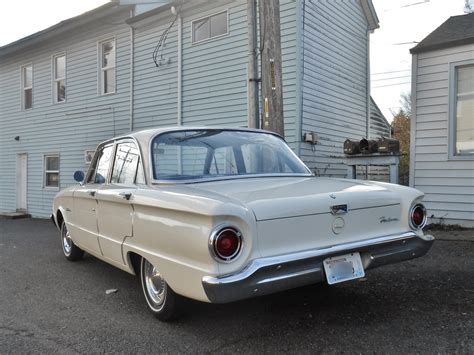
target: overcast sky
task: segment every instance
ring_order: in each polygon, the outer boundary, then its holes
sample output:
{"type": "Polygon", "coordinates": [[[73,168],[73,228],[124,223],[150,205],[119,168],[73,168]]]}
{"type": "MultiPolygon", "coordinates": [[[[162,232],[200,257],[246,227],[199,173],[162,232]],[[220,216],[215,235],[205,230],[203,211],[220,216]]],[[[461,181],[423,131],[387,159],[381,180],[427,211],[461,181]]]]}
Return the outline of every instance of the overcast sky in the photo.
{"type": "MultiPolygon", "coordinates": [[[[391,110],[397,111],[400,105],[399,100],[401,93],[410,91],[410,83],[411,57],[409,49],[431,32],[450,16],[463,14],[464,0],[373,0],[380,22],[380,27],[371,36],[371,49],[372,95],[388,120],[392,120],[391,110]]],[[[3,0],[0,6],[0,46],[4,45],[55,24],[63,20],[80,14],[108,2],[107,0],[3,0]]]]}

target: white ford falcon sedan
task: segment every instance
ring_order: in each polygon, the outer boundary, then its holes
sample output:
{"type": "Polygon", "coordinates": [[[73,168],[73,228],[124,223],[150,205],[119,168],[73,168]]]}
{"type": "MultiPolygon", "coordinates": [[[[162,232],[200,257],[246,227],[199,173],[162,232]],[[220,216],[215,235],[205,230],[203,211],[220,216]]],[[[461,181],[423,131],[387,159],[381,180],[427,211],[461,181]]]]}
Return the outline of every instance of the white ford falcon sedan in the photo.
{"type": "Polygon", "coordinates": [[[188,298],[206,302],[222,303],[235,301],[320,282],[332,284],[364,277],[367,270],[386,264],[407,260],[424,255],[432,245],[434,237],[423,234],[422,229],[426,222],[426,211],[421,202],[423,194],[418,190],[391,184],[352,180],[315,177],[280,137],[270,132],[246,129],[190,128],[179,127],[143,131],[105,141],[99,145],[87,173],[76,172],[75,177],[81,183],[62,191],[54,198],[52,219],[60,230],[62,249],[67,260],[79,260],[86,252],[140,278],[144,296],[150,310],[161,320],[170,320],[176,313],[182,300],[188,298]]]}

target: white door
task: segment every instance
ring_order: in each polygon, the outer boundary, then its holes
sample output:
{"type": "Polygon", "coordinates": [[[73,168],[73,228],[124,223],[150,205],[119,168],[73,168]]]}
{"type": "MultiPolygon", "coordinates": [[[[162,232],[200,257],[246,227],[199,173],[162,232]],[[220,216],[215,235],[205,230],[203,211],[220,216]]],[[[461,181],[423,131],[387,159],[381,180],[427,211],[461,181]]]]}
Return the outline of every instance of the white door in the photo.
{"type": "Polygon", "coordinates": [[[17,154],[16,173],[16,196],[17,200],[16,202],[17,210],[22,211],[27,211],[27,153],[17,154]]]}

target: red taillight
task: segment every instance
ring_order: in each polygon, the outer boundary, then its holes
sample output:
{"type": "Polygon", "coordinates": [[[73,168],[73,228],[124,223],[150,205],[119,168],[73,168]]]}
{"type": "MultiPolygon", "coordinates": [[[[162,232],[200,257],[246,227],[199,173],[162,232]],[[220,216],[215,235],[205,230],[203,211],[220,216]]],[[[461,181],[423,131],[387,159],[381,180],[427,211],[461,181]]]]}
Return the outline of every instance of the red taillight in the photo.
{"type": "Polygon", "coordinates": [[[218,259],[225,261],[230,261],[236,257],[239,253],[241,248],[242,240],[241,233],[236,230],[232,228],[225,228],[216,233],[211,237],[211,241],[213,252],[218,259]]]}
{"type": "Polygon", "coordinates": [[[420,229],[421,228],[425,225],[426,221],[426,211],[425,207],[421,204],[414,205],[411,211],[411,222],[412,226],[416,229],[420,229]]]}

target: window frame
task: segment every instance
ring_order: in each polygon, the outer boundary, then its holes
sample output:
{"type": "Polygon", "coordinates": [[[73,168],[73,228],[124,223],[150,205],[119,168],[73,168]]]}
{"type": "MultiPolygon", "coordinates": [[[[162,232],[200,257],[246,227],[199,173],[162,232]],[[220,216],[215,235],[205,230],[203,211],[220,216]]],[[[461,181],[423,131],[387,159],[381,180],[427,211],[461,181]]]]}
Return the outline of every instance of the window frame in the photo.
{"type": "Polygon", "coordinates": [[[52,57],[52,92],[53,104],[61,104],[66,103],[67,99],[67,57],[66,52],[59,52],[61,53],[54,54],[52,57]],[[60,78],[56,78],[56,59],[60,57],[64,57],[64,77],[60,78]],[[64,100],[62,101],[58,101],[57,90],[57,82],[62,80],[63,82],[64,80],[65,91],[64,100]]]}
{"type": "Polygon", "coordinates": [[[34,80],[33,82],[34,76],[34,70],[33,63],[29,63],[27,64],[21,65],[20,69],[21,91],[21,109],[25,111],[33,109],[33,92],[34,80]],[[27,67],[31,67],[31,86],[25,87],[25,70],[27,67]],[[26,108],[25,101],[25,91],[27,90],[31,90],[31,107],[26,108]]]}
{"type": "Polygon", "coordinates": [[[49,153],[43,155],[43,189],[48,190],[59,191],[60,189],[60,154],[58,153],[49,153]],[[58,186],[51,186],[47,185],[47,174],[51,174],[52,173],[56,173],[58,176],[58,186]],[[47,159],[49,158],[57,158],[58,160],[58,170],[47,170],[47,159]]]}
{"type": "Polygon", "coordinates": [[[95,182],[95,178],[97,171],[97,165],[99,158],[99,154],[104,149],[108,147],[112,147],[112,151],[111,156],[115,158],[116,146],[115,141],[108,141],[99,145],[96,150],[93,158],[90,164],[86,175],[84,181],[85,184],[90,185],[108,185],[110,182],[110,177],[112,169],[113,162],[109,164],[106,178],[104,183],[99,183],[95,182]]]}
{"type": "MultiPolygon", "coordinates": [[[[145,165],[143,159],[143,153],[140,145],[137,139],[133,137],[125,137],[117,140],[110,140],[99,144],[95,151],[94,155],[85,175],[84,182],[85,184],[106,185],[110,185],[117,149],[118,144],[124,142],[129,141],[133,142],[138,150],[139,154],[139,167],[141,162],[142,173],[144,179],[144,183],[137,184],[135,175],[135,185],[147,185],[149,180],[146,174],[145,165]],[[93,181],[89,182],[93,174],[95,180],[95,171],[99,152],[107,146],[112,146],[112,154],[113,160],[109,166],[106,180],[104,184],[98,184],[93,181]]],[[[138,173],[138,167],[137,170],[138,173]]]]}
{"type": "Polygon", "coordinates": [[[474,154],[466,155],[456,154],[456,133],[457,121],[456,117],[457,101],[457,78],[458,80],[457,69],[461,67],[474,65],[474,59],[454,62],[449,63],[449,96],[448,119],[448,160],[455,160],[474,161],[474,154]]]}
{"type": "MultiPolygon", "coordinates": [[[[209,15],[198,18],[191,21],[191,44],[194,45],[200,44],[205,42],[224,37],[225,36],[229,35],[230,32],[229,13],[228,9],[226,9],[221,11],[209,14],[209,15]],[[205,19],[211,19],[211,17],[216,16],[222,14],[222,13],[226,13],[226,21],[227,27],[226,25],[227,30],[226,33],[220,34],[221,35],[212,36],[209,32],[209,37],[195,42],[194,27],[195,23],[201,21],[205,19]]],[[[208,30],[211,31],[211,29],[208,30]]]]}
{"type": "Polygon", "coordinates": [[[139,144],[135,140],[128,138],[119,140],[115,141],[114,153],[114,157],[110,169],[110,176],[109,180],[110,184],[127,186],[134,185],[144,185],[141,183],[137,183],[138,170],[142,165],[142,171],[144,178],[146,184],[146,180],[144,172],[143,167],[142,155],[140,151],[139,144]],[[120,144],[126,144],[131,142],[135,147],[138,152],[138,158],[137,167],[134,176],[134,180],[132,184],[120,183],[112,181],[113,177],[113,174],[116,162],[117,155],[118,149],[120,144]]]}
{"type": "Polygon", "coordinates": [[[108,37],[108,38],[101,40],[97,42],[98,58],[98,94],[101,96],[114,95],[117,91],[117,73],[116,66],[117,56],[116,37],[108,37]],[[103,44],[108,42],[113,42],[114,50],[114,61],[113,66],[103,67],[103,44]],[[104,73],[110,69],[114,69],[114,90],[106,93],[104,89],[104,73]]]}

